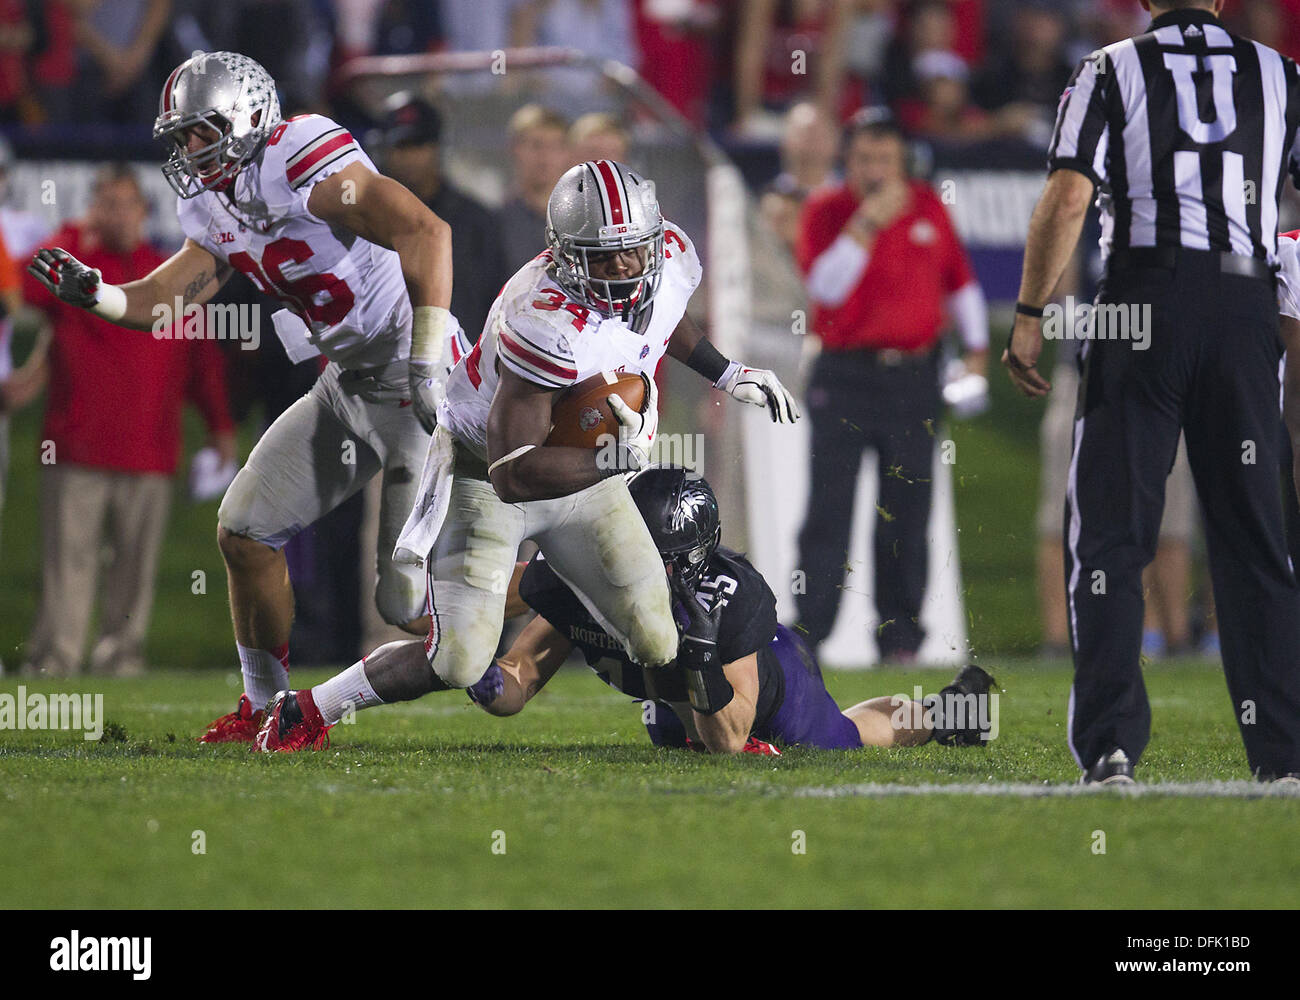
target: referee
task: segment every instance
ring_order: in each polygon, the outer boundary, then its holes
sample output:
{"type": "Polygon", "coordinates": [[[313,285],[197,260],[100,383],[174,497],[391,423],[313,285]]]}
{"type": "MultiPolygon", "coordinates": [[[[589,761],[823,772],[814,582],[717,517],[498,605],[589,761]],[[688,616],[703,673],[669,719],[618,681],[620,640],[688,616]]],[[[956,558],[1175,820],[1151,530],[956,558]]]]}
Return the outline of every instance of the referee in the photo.
{"type": "Polygon", "coordinates": [[[1261,44],[1229,34],[1216,19],[1223,0],[1141,0],[1155,17],[1147,33],[1108,46],[1081,61],[1062,98],[1049,154],[1049,179],[1029,225],[1016,319],[1003,361],[1018,389],[1039,398],[1051,389],[1036,367],[1043,341],[1039,318],[1074,246],[1095,187],[1102,216],[1105,271],[1091,323],[1080,355],[1081,375],[1065,510],[1065,570],[1075,674],[1070,700],[1068,740],[1085,782],[1129,783],[1149,739],[1151,715],[1139,662],[1143,617],[1142,569],[1154,558],[1167,478],[1182,428],[1202,507],[1228,687],[1252,771],[1260,780],[1300,781],[1300,589],[1287,555],[1279,480],[1278,366],[1281,352],[1274,276],[1279,199],[1286,168],[1300,178],[1295,136],[1300,119],[1300,73],[1293,62],[1261,44]]]}

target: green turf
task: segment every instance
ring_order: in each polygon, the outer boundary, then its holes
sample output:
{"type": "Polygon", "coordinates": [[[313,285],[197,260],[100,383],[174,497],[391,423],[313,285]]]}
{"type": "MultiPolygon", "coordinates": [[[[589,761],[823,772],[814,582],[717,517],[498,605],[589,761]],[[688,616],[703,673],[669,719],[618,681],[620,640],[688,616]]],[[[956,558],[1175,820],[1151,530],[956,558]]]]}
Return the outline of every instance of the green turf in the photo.
{"type": "MultiPolygon", "coordinates": [[[[1281,907],[1300,906],[1300,858],[1294,847],[1300,800],[1131,798],[1106,793],[1070,799],[805,797],[806,791],[875,782],[1069,782],[1077,775],[1063,744],[1068,676],[1063,664],[989,663],[1003,687],[999,738],[988,750],[789,751],[782,757],[711,758],[649,747],[635,706],[582,671],[563,672],[520,717],[491,720],[456,694],[361,713],[354,726],[339,726],[328,752],[260,757],[237,747],[200,747],[191,736],[238,694],[233,674],[176,671],[131,681],[69,683],[69,690],[102,691],[115,738],[91,744],[70,733],[0,732],[0,907],[144,906],[317,908],[450,906],[1281,907]],[[795,830],[806,835],[806,855],[792,853],[795,830]],[[196,829],[206,836],[206,854],[191,851],[196,829]],[[505,854],[492,853],[494,831],[504,831],[505,854]],[[1106,854],[1094,854],[1095,831],[1105,831],[1106,854]]],[[[1181,661],[1147,668],[1156,726],[1141,776],[1153,782],[1248,777],[1221,674],[1215,665],[1181,661]]],[[[840,703],[943,683],[936,672],[877,672],[831,675],[827,684],[840,703]]]]}

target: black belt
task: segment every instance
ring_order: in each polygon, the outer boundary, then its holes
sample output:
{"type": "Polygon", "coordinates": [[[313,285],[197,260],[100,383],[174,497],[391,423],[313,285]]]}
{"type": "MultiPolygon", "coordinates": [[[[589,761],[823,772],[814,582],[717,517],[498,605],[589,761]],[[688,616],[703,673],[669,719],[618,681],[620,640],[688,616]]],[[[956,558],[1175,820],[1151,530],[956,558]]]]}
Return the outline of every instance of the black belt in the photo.
{"type": "Polygon", "coordinates": [[[827,358],[829,363],[854,362],[885,368],[913,367],[927,364],[936,357],[936,349],[930,348],[920,351],[907,351],[889,348],[850,348],[825,350],[820,356],[827,358]]]}
{"type": "Polygon", "coordinates": [[[1179,260],[1217,260],[1219,269],[1222,273],[1268,281],[1274,280],[1276,269],[1266,261],[1255,257],[1231,253],[1170,247],[1138,247],[1113,250],[1107,260],[1107,269],[1154,268],[1176,269],[1179,260]]]}

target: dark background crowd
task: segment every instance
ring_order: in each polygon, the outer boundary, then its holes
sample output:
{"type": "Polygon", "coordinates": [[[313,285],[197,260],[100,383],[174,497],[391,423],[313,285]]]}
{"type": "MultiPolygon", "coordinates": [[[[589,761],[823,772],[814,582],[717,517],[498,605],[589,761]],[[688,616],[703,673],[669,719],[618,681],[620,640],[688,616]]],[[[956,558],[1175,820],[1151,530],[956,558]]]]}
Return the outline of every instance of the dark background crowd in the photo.
{"type": "MultiPolygon", "coordinates": [[[[264,64],[281,84],[286,106],[328,111],[338,93],[338,68],[355,56],[560,45],[580,49],[632,65],[692,122],[721,137],[771,139],[779,132],[779,112],[806,97],[841,119],[863,104],[888,103],[911,131],[967,139],[1012,134],[1043,138],[1071,66],[1086,51],[1139,30],[1146,17],[1136,0],[650,0],[222,0],[0,0],[0,123],[147,125],[155,114],[156,96],[170,68],[195,49],[241,50],[264,64]]],[[[1300,0],[1228,0],[1224,17],[1231,26],[1291,56],[1300,55],[1300,0]]]]}

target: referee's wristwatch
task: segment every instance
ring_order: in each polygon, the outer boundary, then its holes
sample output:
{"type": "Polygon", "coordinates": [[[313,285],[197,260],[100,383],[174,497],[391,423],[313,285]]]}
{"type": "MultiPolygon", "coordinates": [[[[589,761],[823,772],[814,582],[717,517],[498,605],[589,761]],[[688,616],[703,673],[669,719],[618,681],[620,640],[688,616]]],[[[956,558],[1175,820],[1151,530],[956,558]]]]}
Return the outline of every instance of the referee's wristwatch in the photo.
{"type": "MultiPolygon", "coordinates": [[[[1028,370],[1034,366],[1027,366],[1017,358],[1012,349],[1012,344],[1015,328],[1014,322],[1009,333],[1006,348],[1008,363],[1018,370],[1028,370]]],[[[1041,307],[1029,306],[1017,300],[1014,311],[1016,315],[1022,315],[1037,319],[1042,319],[1045,310],[1041,307]]]]}

